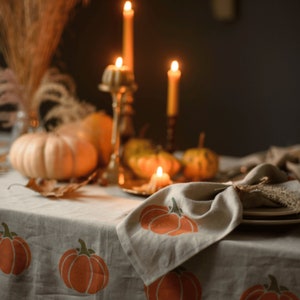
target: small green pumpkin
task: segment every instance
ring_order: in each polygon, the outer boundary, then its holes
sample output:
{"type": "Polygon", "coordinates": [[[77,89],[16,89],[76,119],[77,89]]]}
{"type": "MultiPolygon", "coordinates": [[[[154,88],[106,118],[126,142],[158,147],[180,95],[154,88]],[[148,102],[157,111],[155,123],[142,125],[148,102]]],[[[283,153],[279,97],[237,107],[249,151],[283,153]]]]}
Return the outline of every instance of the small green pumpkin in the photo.
{"type": "Polygon", "coordinates": [[[126,166],[129,166],[129,161],[131,157],[147,153],[152,152],[156,149],[155,148],[153,144],[149,139],[141,138],[132,138],[128,140],[124,146],[122,154],[122,158],[123,162],[126,166]]]}
{"type": "Polygon", "coordinates": [[[204,133],[201,133],[199,139],[199,148],[193,148],[187,149],[184,153],[182,158],[183,170],[183,174],[186,180],[195,181],[207,180],[211,179],[215,177],[219,169],[219,158],[217,154],[213,151],[203,146],[204,142],[204,133]]]}

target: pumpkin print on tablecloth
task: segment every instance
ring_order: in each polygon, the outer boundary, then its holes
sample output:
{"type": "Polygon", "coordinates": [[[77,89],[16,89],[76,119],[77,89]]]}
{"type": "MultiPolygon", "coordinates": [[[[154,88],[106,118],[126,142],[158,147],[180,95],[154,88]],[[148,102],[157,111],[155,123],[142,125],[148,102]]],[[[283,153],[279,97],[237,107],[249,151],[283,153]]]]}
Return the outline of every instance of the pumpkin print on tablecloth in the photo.
{"type": "Polygon", "coordinates": [[[144,287],[145,293],[148,300],[201,300],[202,290],[201,285],[198,279],[194,274],[179,267],[163,276],[158,279],[151,284],[144,287]]]}
{"type": "Polygon", "coordinates": [[[278,283],[275,277],[271,275],[269,275],[270,282],[270,286],[266,285],[258,284],[251,287],[246,290],[245,290],[240,299],[241,300],[299,300],[299,299],[295,294],[291,292],[286,288],[282,286],[278,286],[278,283]]]}
{"type": "Polygon", "coordinates": [[[81,293],[94,294],[103,289],[107,286],[109,278],[109,272],[106,264],[103,259],[99,256],[91,249],[87,249],[85,242],[79,238],[79,240],[81,247],[80,249],[70,249],[65,252],[62,256],[59,262],[59,269],[60,275],[67,287],[75,290],[81,293]]]}
{"type": "Polygon", "coordinates": [[[4,232],[0,233],[0,268],[3,273],[7,274],[11,274],[18,275],[28,268],[31,262],[31,251],[26,241],[15,233],[10,231],[8,225],[5,223],[1,223],[4,228],[4,232]]]}
{"type": "Polygon", "coordinates": [[[143,209],[140,215],[140,223],[143,228],[149,230],[158,234],[166,234],[172,236],[179,235],[185,233],[198,232],[198,227],[196,222],[187,216],[184,215],[181,208],[179,208],[174,198],[172,198],[172,206],[168,207],[159,205],[149,205],[143,209]]]}

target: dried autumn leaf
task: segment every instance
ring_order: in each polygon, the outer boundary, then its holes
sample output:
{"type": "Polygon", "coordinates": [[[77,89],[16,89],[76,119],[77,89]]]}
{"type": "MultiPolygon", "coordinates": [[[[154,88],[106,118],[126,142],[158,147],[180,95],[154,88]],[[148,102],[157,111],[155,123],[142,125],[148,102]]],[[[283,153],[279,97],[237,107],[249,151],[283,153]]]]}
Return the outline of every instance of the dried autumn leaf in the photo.
{"type": "Polygon", "coordinates": [[[7,163],[6,164],[7,157],[7,153],[2,153],[4,154],[0,154],[0,173],[3,173],[8,171],[9,169],[9,167],[7,163]]]}
{"type": "Polygon", "coordinates": [[[7,153],[2,153],[4,154],[0,154],[0,163],[5,162],[7,158],[7,153]]]}
{"type": "Polygon", "coordinates": [[[77,183],[71,183],[63,185],[58,185],[57,187],[57,181],[55,180],[37,179],[30,178],[28,182],[25,186],[26,187],[41,194],[42,196],[49,197],[53,197],[57,198],[62,197],[75,191],[81,187],[86,185],[95,177],[96,173],[95,171],[94,173],[90,175],[87,179],[81,182],[77,183]]]}
{"type": "Polygon", "coordinates": [[[48,193],[54,190],[57,182],[56,180],[52,180],[38,179],[30,178],[28,182],[25,186],[26,187],[31,189],[43,195],[45,194],[43,193],[48,193]]]}

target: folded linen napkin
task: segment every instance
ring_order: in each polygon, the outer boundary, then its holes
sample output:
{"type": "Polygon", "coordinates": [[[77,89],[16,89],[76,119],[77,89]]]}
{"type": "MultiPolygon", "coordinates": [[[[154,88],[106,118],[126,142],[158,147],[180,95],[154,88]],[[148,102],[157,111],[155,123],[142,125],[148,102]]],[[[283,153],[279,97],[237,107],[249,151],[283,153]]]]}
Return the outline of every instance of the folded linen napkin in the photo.
{"type": "Polygon", "coordinates": [[[248,172],[252,167],[263,163],[267,163],[272,164],[278,167],[283,170],[287,171],[294,177],[300,181],[300,144],[290,146],[286,147],[272,146],[266,151],[258,152],[242,157],[238,159],[234,157],[234,163],[224,164],[221,163],[220,170],[225,176],[233,177],[238,174],[248,172]]]}
{"type": "Polygon", "coordinates": [[[223,238],[242,222],[244,200],[246,207],[269,206],[278,205],[276,198],[272,199],[267,198],[266,193],[260,194],[256,193],[255,200],[243,191],[242,187],[254,186],[254,192],[258,190],[261,178],[268,177],[269,182],[275,183],[276,189],[284,191],[291,189],[298,204],[300,199],[300,185],[298,181],[287,181],[287,175],[272,164],[261,164],[253,169],[243,180],[234,184],[230,183],[196,182],[174,184],[160,190],[148,198],[136,209],[127,216],[117,227],[117,233],[121,244],[130,261],[146,285],[148,285],[163,275],[172,270],[202,250],[223,238]]]}
{"type": "Polygon", "coordinates": [[[270,147],[266,154],[265,161],[266,163],[270,163],[277,166],[282,169],[285,169],[290,172],[293,176],[299,180],[300,178],[300,145],[292,145],[294,146],[286,147],[282,147],[274,146],[270,147]]]}

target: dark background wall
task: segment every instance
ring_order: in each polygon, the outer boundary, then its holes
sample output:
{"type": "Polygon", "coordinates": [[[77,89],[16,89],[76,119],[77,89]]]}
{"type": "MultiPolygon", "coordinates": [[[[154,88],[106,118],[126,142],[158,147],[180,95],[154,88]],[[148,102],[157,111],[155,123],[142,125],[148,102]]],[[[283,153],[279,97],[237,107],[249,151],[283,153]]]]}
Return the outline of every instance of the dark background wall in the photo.
{"type": "MultiPolygon", "coordinates": [[[[229,155],[245,155],[255,151],[265,150],[272,145],[285,146],[300,142],[300,124],[299,120],[300,100],[300,0],[237,0],[238,12],[236,21],[229,23],[219,22],[213,18],[209,0],[192,1],[164,0],[154,0],[144,1],[134,0],[133,4],[135,11],[135,75],[139,88],[135,95],[134,110],[135,108],[134,122],[137,132],[144,124],[149,124],[147,135],[158,143],[165,143],[166,127],[167,71],[173,58],[179,59],[182,73],[180,92],[180,112],[176,129],[176,141],[178,149],[185,149],[197,145],[199,131],[206,131],[206,145],[219,153],[229,155]]],[[[65,31],[60,49],[60,54],[66,71],[73,75],[76,82],[79,98],[94,103],[97,107],[111,113],[111,99],[108,94],[99,91],[97,86],[101,80],[102,72],[107,65],[112,63],[122,53],[122,9],[124,1],[118,0],[91,0],[90,5],[79,10],[65,31]]]]}

